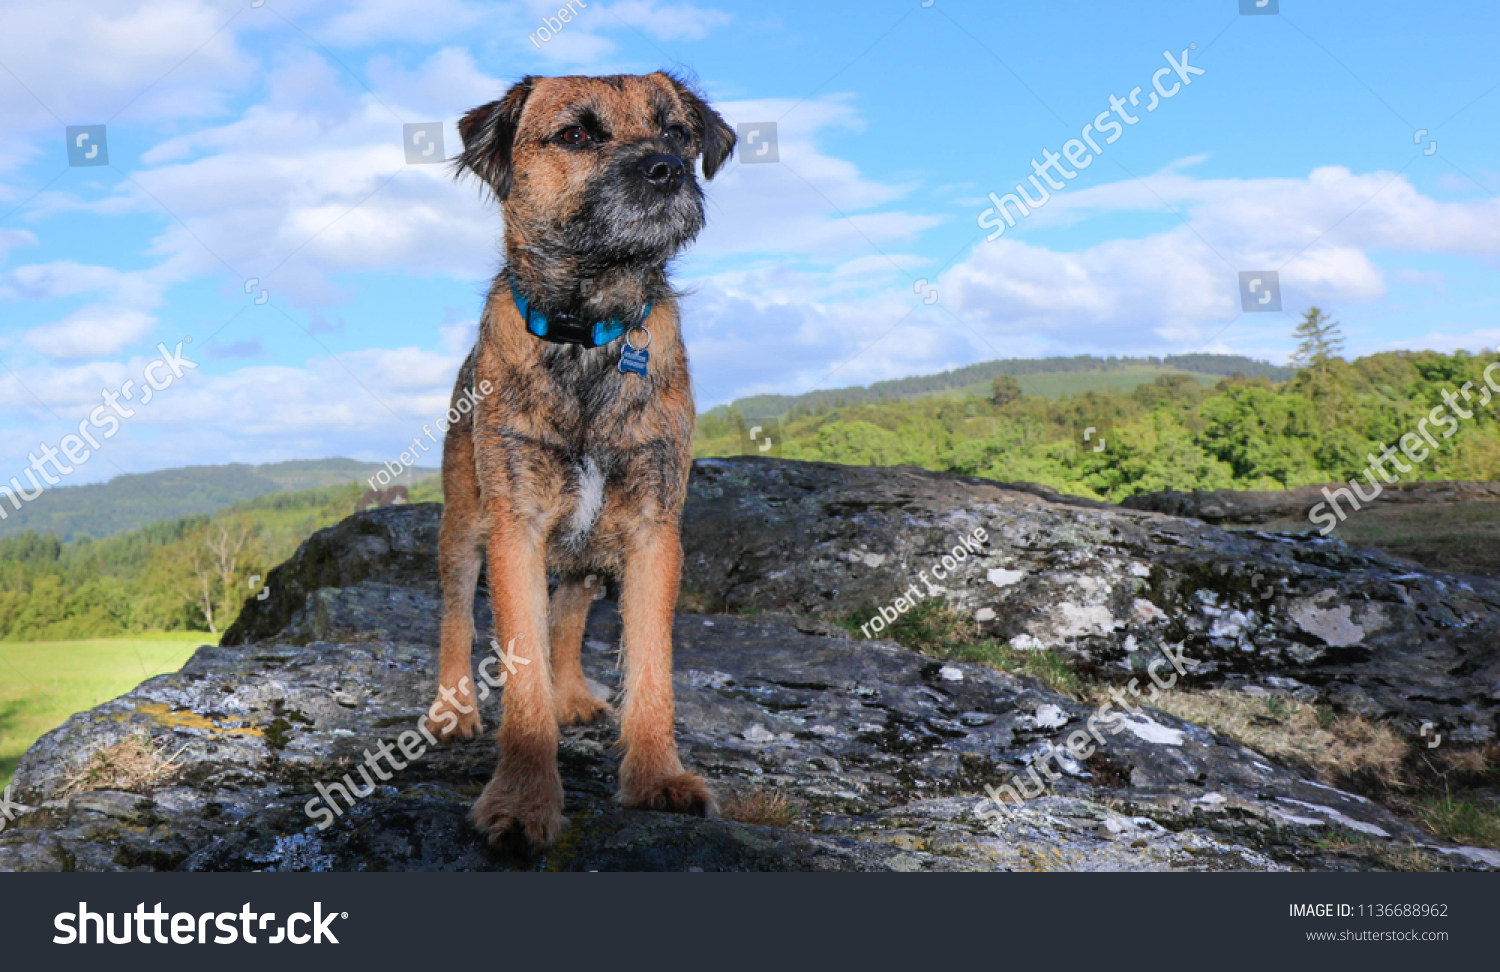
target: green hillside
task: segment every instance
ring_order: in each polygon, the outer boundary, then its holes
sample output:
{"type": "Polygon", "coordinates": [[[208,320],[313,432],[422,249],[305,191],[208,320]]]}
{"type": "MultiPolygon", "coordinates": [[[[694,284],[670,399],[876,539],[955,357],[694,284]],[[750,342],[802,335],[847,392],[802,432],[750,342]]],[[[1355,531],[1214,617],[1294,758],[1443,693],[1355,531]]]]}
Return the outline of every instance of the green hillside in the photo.
{"type": "MultiPolygon", "coordinates": [[[[1131,389],[1092,390],[1054,398],[1027,389],[1028,375],[1000,379],[1004,394],[958,398],[919,396],[792,411],[779,421],[717,410],[700,417],[695,457],[752,454],[873,466],[906,464],[1002,480],[1038,482],[1069,493],[1117,502],[1136,493],[1167,489],[1281,489],[1361,478],[1371,459],[1403,438],[1424,456],[1401,473],[1402,480],[1500,480],[1500,422],[1481,374],[1494,358],[1454,353],[1390,352],[1346,362],[1333,357],[1296,372],[1290,380],[1274,385],[1269,376],[1221,378],[1208,388],[1197,374],[1164,373],[1131,389]],[[1470,416],[1451,407],[1431,450],[1416,432],[1467,383],[1471,383],[1470,416]],[[759,426],[754,443],[747,434],[759,426]]],[[[1130,373],[1123,369],[1104,372],[1114,378],[1130,373]]]]}
{"type": "Polygon", "coordinates": [[[1205,386],[1237,374],[1251,378],[1264,377],[1276,383],[1290,379],[1293,370],[1237,355],[1193,354],[1160,357],[1096,357],[1088,355],[1034,359],[1010,359],[981,363],[937,374],[885,381],[866,386],[814,391],[798,396],[774,395],[749,396],[712,410],[707,414],[723,419],[732,410],[751,423],[802,413],[814,413],[830,409],[883,401],[901,401],[929,397],[961,398],[987,394],[994,378],[1006,375],[1016,377],[1026,393],[1051,398],[1091,391],[1130,390],[1163,374],[1192,374],[1205,386]]]}
{"type": "MultiPolygon", "coordinates": [[[[54,535],[64,540],[82,537],[105,538],[166,520],[212,512],[261,495],[339,485],[360,481],[383,468],[380,464],[340,458],[317,460],[298,460],[259,465],[238,464],[189,467],[118,476],[105,483],[51,488],[16,511],[8,498],[1,496],[0,538],[29,532],[54,535]]],[[[417,477],[434,474],[436,470],[418,470],[417,477]]]]}
{"type": "MultiPolygon", "coordinates": [[[[220,508],[215,513],[176,517],[103,539],[82,538],[72,541],[28,531],[0,538],[0,641],[64,640],[108,637],[165,631],[206,631],[210,642],[232,622],[246,598],[260,589],[250,581],[288,558],[305,537],[350,515],[367,485],[361,482],[307,490],[269,493],[220,508]]],[[[440,478],[428,476],[411,489],[412,502],[441,499],[440,478]]]]}

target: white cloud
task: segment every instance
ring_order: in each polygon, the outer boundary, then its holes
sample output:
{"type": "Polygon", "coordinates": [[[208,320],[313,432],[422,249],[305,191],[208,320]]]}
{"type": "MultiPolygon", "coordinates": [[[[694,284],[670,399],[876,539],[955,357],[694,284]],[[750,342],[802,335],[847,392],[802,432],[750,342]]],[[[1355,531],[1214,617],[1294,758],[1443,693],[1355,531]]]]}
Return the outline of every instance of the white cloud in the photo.
{"type": "Polygon", "coordinates": [[[121,309],[105,305],[91,304],[76,310],[60,320],[28,331],[24,338],[32,347],[51,357],[69,359],[110,356],[117,353],[133,342],[149,334],[156,323],[156,318],[140,311],[121,309]]]}
{"type": "Polygon", "coordinates": [[[729,26],[734,20],[733,15],[719,10],[699,7],[690,3],[658,3],[653,0],[626,0],[603,7],[600,15],[612,16],[661,40],[701,40],[714,31],[729,26]]]}
{"type": "Polygon", "coordinates": [[[746,145],[736,147],[736,160],[707,185],[709,225],[694,247],[695,260],[715,260],[752,254],[777,254],[799,260],[839,262],[871,254],[871,244],[881,247],[913,241],[919,233],[940,223],[942,217],[884,208],[910,192],[915,186],[884,183],[865,176],[853,162],[829,154],[818,145],[820,136],[837,130],[858,130],[864,125],[848,97],[833,95],[798,103],[788,100],[726,101],[715,106],[731,124],[777,121],[779,164],[747,164],[741,161],[746,145]]]}
{"type": "Polygon", "coordinates": [[[1030,244],[1010,231],[997,241],[981,243],[941,280],[944,304],[1002,334],[1037,333],[1059,342],[1143,353],[1174,344],[1186,351],[1238,315],[1237,270],[1278,269],[1287,310],[1308,304],[1368,302],[1384,296],[1387,286],[1370,253],[1384,250],[1483,257],[1500,251],[1500,200],[1441,202],[1422,195],[1402,176],[1384,172],[1355,174],[1342,167],[1315,168],[1305,179],[1195,179],[1179,171],[1180,163],[1140,181],[1128,180],[1056,195],[1025,222],[1057,225],[1111,213],[1162,211],[1164,201],[1184,215],[1187,224],[1137,239],[1116,239],[1066,253],[1030,244]],[[1121,334],[1138,335],[1138,347],[1121,346],[1121,334]]]}
{"type": "Polygon", "coordinates": [[[223,110],[226,93],[244,82],[253,64],[237,46],[233,28],[221,30],[234,11],[203,0],[116,0],[105,5],[94,0],[50,0],[46,3],[13,2],[0,5],[0,58],[32,94],[19,87],[9,75],[0,75],[0,124],[12,132],[58,129],[57,118],[102,121],[120,112],[120,125],[172,118],[203,118],[223,110]]]}
{"type": "Polygon", "coordinates": [[[115,355],[131,343],[151,333],[157,321],[151,312],[160,304],[165,284],[156,271],[125,273],[109,267],[64,261],[47,264],[22,265],[0,275],[0,301],[46,301],[90,295],[102,298],[74,309],[58,320],[25,331],[24,340],[32,348],[52,358],[75,359],[115,355]]]}

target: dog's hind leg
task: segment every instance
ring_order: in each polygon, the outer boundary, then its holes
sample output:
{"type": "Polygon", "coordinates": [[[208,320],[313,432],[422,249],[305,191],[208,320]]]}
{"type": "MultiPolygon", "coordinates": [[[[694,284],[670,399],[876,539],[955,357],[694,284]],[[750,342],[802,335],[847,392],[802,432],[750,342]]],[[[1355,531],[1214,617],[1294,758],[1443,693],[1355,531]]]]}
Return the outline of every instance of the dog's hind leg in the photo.
{"type": "Polygon", "coordinates": [[[427,714],[431,725],[440,741],[472,738],[482,727],[475,696],[471,655],[474,640],[473,603],[482,561],[484,526],[474,468],[469,422],[467,418],[449,429],[444,446],[443,473],[445,503],[439,539],[439,570],[443,599],[440,645],[438,697],[427,714]]]}
{"type": "Polygon", "coordinates": [[[594,696],[587,686],[580,663],[580,652],[589,608],[594,598],[595,589],[574,578],[562,578],[554,592],[550,604],[550,645],[554,686],[555,709],[559,725],[587,724],[611,713],[609,705],[594,696]]]}
{"type": "Polygon", "coordinates": [[[714,796],[702,779],[684,769],[677,752],[674,734],[674,706],[672,682],[672,621],[683,559],[677,525],[657,522],[636,532],[627,548],[622,598],[625,665],[625,696],[620,730],[625,751],[620,771],[619,801],[629,807],[711,815],[716,811],[714,796]]]}
{"type": "Polygon", "coordinates": [[[490,510],[493,528],[488,547],[489,582],[497,633],[504,650],[505,681],[502,724],[498,735],[500,754],[494,774],[469,815],[493,846],[526,853],[553,843],[562,831],[563,790],[557,763],[558,727],[553,692],[547,626],[548,606],[544,547],[545,527],[497,505],[490,510]]]}

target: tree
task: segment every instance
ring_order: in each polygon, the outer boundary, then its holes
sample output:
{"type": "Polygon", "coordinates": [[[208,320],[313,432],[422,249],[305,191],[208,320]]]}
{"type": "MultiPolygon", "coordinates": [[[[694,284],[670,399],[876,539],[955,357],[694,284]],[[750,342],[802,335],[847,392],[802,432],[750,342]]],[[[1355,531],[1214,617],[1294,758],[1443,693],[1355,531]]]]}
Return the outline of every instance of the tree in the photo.
{"type": "Polygon", "coordinates": [[[1022,389],[1017,379],[1011,376],[1003,375],[993,379],[991,401],[996,406],[1003,406],[1019,399],[1022,395],[1022,389]]]}
{"type": "Polygon", "coordinates": [[[243,517],[224,517],[199,525],[185,535],[181,543],[172,545],[163,551],[160,564],[181,596],[200,612],[211,633],[217,633],[233,620],[246,594],[243,565],[260,557],[262,553],[258,537],[259,525],[243,517]]]}
{"type": "Polygon", "coordinates": [[[1294,335],[1299,341],[1297,349],[1291,357],[1291,365],[1296,368],[1310,369],[1320,376],[1327,376],[1329,363],[1338,357],[1343,349],[1344,340],[1339,329],[1339,321],[1329,321],[1328,316],[1315,306],[1306,312],[1294,331],[1294,335]]]}

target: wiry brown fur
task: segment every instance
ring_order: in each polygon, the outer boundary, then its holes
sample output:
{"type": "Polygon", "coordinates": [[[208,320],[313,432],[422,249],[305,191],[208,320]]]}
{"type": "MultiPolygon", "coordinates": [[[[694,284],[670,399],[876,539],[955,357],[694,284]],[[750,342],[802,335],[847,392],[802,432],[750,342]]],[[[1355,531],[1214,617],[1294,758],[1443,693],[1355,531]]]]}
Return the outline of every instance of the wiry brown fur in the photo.
{"type": "Polygon", "coordinates": [[[588,691],[578,659],[591,592],[582,579],[589,573],[621,575],[625,667],[619,800],[628,806],[704,814],[714,812],[713,794],[678,758],[673,732],[671,625],[682,560],[678,529],[691,457],[694,409],[675,296],[667,281],[664,264],[702,228],[702,201],[691,167],[700,154],[707,177],[729,156],[735,137],[718,115],[671,76],[523,79],[499,101],[471,111],[459,126],[466,146],[458,164],[480,176],[504,205],[506,261],[487,298],[476,346],[460,371],[453,401],[489,383],[471,412],[447,430],[443,461],[445,507],[440,540],[440,569],[444,599],[438,699],[430,712],[443,738],[470,737],[481,727],[472,692],[473,596],[484,556],[499,643],[530,663],[507,666],[498,766],[470,816],[492,842],[526,850],[547,846],[561,833],[563,792],[555,758],[559,725],[591,721],[613,711],[588,691]],[[619,343],[593,349],[548,343],[528,333],[511,294],[512,281],[544,313],[629,320],[651,301],[649,376],[619,373],[619,343]],[[673,154],[687,165],[686,181],[673,193],[635,184],[640,158],[673,154]],[[560,143],[558,133],[575,125],[599,136],[583,149],[560,143]],[[588,480],[603,480],[602,504],[589,520],[588,480]],[[548,605],[548,571],[560,578],[548,605]]]}

